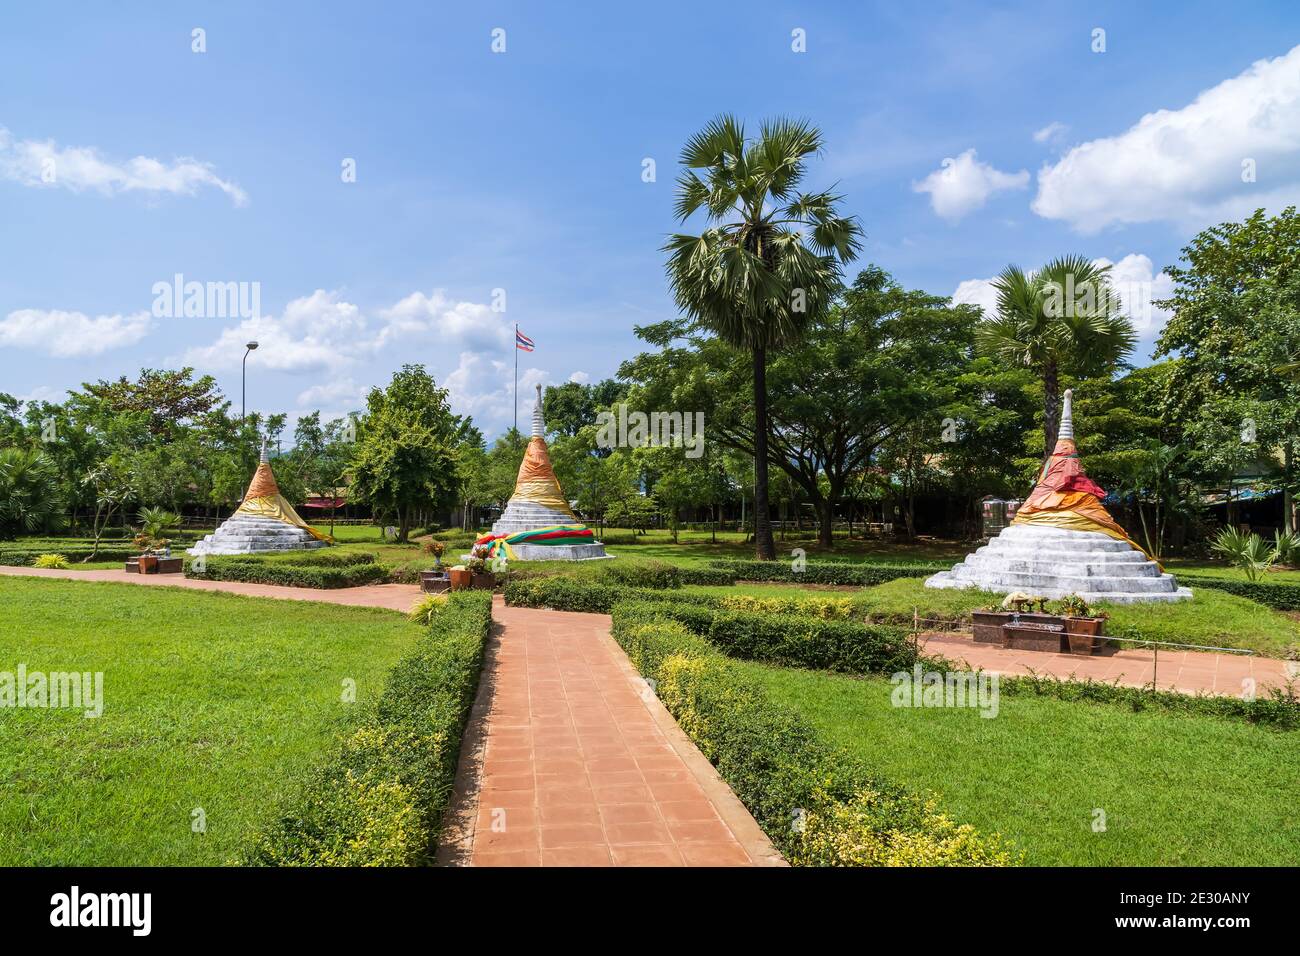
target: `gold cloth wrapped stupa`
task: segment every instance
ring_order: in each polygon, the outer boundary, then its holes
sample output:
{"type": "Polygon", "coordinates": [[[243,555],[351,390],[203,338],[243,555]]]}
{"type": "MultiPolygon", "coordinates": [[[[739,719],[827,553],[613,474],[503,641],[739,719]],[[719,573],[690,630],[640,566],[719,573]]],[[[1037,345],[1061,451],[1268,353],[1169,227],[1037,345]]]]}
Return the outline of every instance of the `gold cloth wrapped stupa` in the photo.
{"type": "Polygon", "coordinates": [[[531,437],[518,472],[515,489],[500,517],[494,524],[491,533],[480,536],[475,545],[490,548],[493,554],[504,552],[508,557],[523,560],[584,560],[608,558],[601,543],[595,540],[590,530],[578,521],[554,473],[545,439],[540,385],[538,385],[531,437]]]}
{"type": "Polygon", "coordinates": [[[264,440],[258,466],[239,507],[214,533],[203,538],[189,550],[189,554],[237,554],[317,548],[325,546],[333,540],[306,523],[281,493],[270,465],[264,440]]]}

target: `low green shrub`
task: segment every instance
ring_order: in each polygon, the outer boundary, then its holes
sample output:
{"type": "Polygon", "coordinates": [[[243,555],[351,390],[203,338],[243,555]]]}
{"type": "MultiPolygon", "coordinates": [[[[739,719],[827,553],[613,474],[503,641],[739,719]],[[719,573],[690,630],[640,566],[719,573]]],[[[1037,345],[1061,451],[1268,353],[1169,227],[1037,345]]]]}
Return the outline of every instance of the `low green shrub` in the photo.
{"type": "Polygon", "coordinates": [[[778,665],[859,674],[881,672],[890,673],[911,668],[918,656],[916,647],[903,627],[824,618],[796,613],[770,614],[727,610],[700,603],[680,603],[670,600],[635,603],[642,613],[675,621],[704,638],[728,656],[778,665]]]}
{"type": "MultiPolygon", "coordinates": [[[[0,546],[0,566],[32,566],[44,554],[50,553],[50,544],[32,547],[16,546],[0,546]]],[[[110,548],[102,546],[94,556],[94,561],[123,561],[139,555],[140,549],[133,546],[118,546],[110,548]]],[[[64,547],[60,545],[55,545],[70,564],[81,562],[91,557],[93,549],[89,546],[64,547]]]]}
{"type": "Polygon", "coordinates": [[[1061,679],[1048,676],[1004,676],[999,677],[999,692],[1014,696],[1047,696],[1063,700],[1113,704],[1129,707],[1134,711],[1152,710],[1168,713],[1237,719],[1285,730],[1300,729],[1300,700],[1294,684],[1283,687],[1268,687],[1266,693],[1248,700],[1237,696],[1182,693],[1087,680],[1061,679]]]}
{"type": "Polygon", "coordinates": [[[485,592],[459,592],[449,597],[445,608],[422,633],[413,652],[391,670],[384,691],[328,760],[304,781],[300,792],[255,839],[241,862],[259,866],[412,866],[427,863],[437,843],[441,822],[453,786],[462,735],[478,684],[484,646],[491,624],[491,596],[485,592]]]}
{"type": "Polygon", "coordinates": [[[340,564],[321,562],[305,564],[264,560],[244,560],[242,556],[204,556],[201,571],[196,568],[193,557],[186,556],[184,568],[187,577],[211,580],[235,581],[317,589],[336,589],[385,582],[389,579],[389,569],[384,565],[373,562],[373,554],[371,560],[352,564],[340,564]]]}
{"type": "Polygon", "coordinates": [[[596,579],[576,578],[559,575],[546,577],[517,577],[513,574],[503,590],[506,604],[514,606],[609,614],[617,601],[631,599],[685,603],[710,604],[717,600],[709,595],[687,594],[675,589],[630,588],[596,579]]]}
{"type": "Polygon", "coordinates": [[[1224,591],[1256,602],[1276,610],[1285,611],[1300,611],[1300,584],[1293,584],[1262,581],[1251,582],[1243,580],[1194,575],[1187,575],[1182,583],[1195,587],[1205,587],[1224,591]]]}
{"type": "Polygon", "coordinates": [[[70,566],[67,557],[60,553],[46,553],[38,556],[33,563],[33,567],[41,569],[66,569],[70,566]]]}
{"type": "Polygon", "coordinates": [[[806,562],[799,571],[791,561],[721,560],[712,563],[712,567],[734,575],[737,580],[754,581],[768,581],[849,586],[867,586],[880,584],[903,577],[924,577],[951,567],[950,563],[885,564],[875,563],[806,562]]]}
{"type": "Polygon", "coordinates": [[[969,826],[954,823],[926,799],[874,775],[851,756],[827,746],[804,718],[774,703],[764,690],[714,647],[678,622],[656,615],[671,604],[618,603],[613,614],[613,635],[642,674],[652,680],[663,703],[734,791],[791,864],[815,866],[902,865],[1009,865],[1019,862],[1019,855],[997,835],[982,835],[969,826]]]}
{"type": "Polygon", "coordinates": [[[605,563],[601,570],[601,577],[605,580],[628,587],[659,589],[676,589],[682,586],[680,570],[677,566],[665,562],[657,561],[638,563],[627,563],[615,561],[605,563]]]}
{"type": "Polygon", "coordinates": [[[261,564],[288,564],[311,567],[341,567],[377,563],[378,555],[374,552],[344,551],[331,548],[313,550],[276,552],[257,554],[216,556],[223,562],[261,564]]]}

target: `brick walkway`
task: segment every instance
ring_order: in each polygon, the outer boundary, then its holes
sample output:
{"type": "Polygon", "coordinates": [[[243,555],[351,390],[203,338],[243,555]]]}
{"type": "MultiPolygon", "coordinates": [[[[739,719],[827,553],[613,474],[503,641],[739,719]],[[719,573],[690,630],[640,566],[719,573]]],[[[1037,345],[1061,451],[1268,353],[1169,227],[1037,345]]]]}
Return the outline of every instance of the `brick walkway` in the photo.
{"type": "MultiPolygon", "coordinates": [[[[970,637],[944,633],[921,635],[924,649],[990,672],[1008,675],[1040,674],[1063,678],[1071,676],[1131,686],[1146,686],[1152,682],[1153,656],[1151,649],[1114,650],[1109,648],[1090,657],[1066,654],[1006,649],[996,645],[974,642],[970,637]]],[[[1157,684],[1160,689],[1192,693],[1207,693],[1240,696],[1247,687],[1244,681],[1254,679],[1256,693],[1262,695],[1266,687],[1283,685],[1287,679],[1300,673],[1295,663],[1265,657],[1160,649],[1158,657],[1157,684]]]]}
{"type": "Polygon", "coordinates": [[[94,581],[151,586],[161,586],[233,593],[245,596],[319,602],[351,606],[379,607],[404,612],[409,611],[420,596],[419,585],[381,584],[339,589],[315,589],[240,582],[191,579],[178,574],[154,575],[131,574],[114,569],[61,570],[0,566],[0,575],[94,581]]]}
{"type": "Polygon", "coordinates": [[[498,596],[494,609],[495,631],[461,761],[453,807],[438,858],[445,865],[656,865],[660,866],[784,865],[752,817],[638,676],[609,633],[609,616],[506,607],[498,596]]]}

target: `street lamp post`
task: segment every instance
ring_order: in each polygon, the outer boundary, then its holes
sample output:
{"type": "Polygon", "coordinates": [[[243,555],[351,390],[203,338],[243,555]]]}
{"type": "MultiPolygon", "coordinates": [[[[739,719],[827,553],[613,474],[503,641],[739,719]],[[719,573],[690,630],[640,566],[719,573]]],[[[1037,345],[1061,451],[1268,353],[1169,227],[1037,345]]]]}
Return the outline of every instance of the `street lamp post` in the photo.
{"type": "Polygon", "coordinates": [[[249,353],[258,348],[258,342],[254,340],[246,343],[246,349],[241,366],[241,424],[246,418],[246,361],[249,353]]]}

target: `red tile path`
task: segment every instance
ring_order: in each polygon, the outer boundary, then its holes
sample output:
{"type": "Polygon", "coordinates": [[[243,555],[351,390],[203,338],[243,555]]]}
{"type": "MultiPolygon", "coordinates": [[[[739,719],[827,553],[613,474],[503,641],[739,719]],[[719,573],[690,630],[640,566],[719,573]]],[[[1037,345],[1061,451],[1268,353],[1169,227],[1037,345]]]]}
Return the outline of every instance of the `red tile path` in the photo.
{"type": "Polygon", "coordinates": [[[487,866],[651,866],[784,865],[751,816],[636,673],[610,634],[609,616],[506,607],[499,597],[494,607],[495,629],[461,761],[451,816],[438,857],[443,864],[487,866]]]}
{"type": "MultiPolygon", "coordinates": [[[[976,643],[970,637],[946,633],[922,634],[922,645],[925,650],[994,673],[1017,676],[1034,673],[1062,678],[1073,677],[1136,686],[1147,686],[1152,682],[1153,654],[1150,649],[1106,650],[1091,657],[1036,651],[1006,649],[994,644],[976,643]]],[[[1255,693],[1262,694],[1267,686],[1280,686],[1300,673],[1295,663],[1265,657],[1159,649],[1156,685],[1161,689],[1192,693],[1200,692],[1239,696],[1247,689],[1246,680],[1253,678],[1255,693]]]]}
{"type": "Polygon", "coordinates": [[[179,574],[153,575],[130,574],[117,569],[61,570],[0,566],[0,575],[38,577],[131,584],[149,586],[163,586],[233,593],[246,596],[320,602],[352,606],[380,607],[405,612],[421,597],[418,585],[381,584],[339,589],[314,589],[239,582],[190,579],[179,574]]]}
{"type": "MultiPolygon", "coordinates": [[[[609,633],[609,616],[511,608],[496,598],[493,629],[479,693],[462,750],[455,799],[439,860],[450,865],[785,865],[743,805],[645,685],[609,633]]],[[[0,575],[70,579],[227,592],[251,596],[408,610],[420,595],[418,586],[393,584],[329,590],[189,579],[176,575],[138,575],[116,570],[56,570],[0,566],[0,575]]]]}

